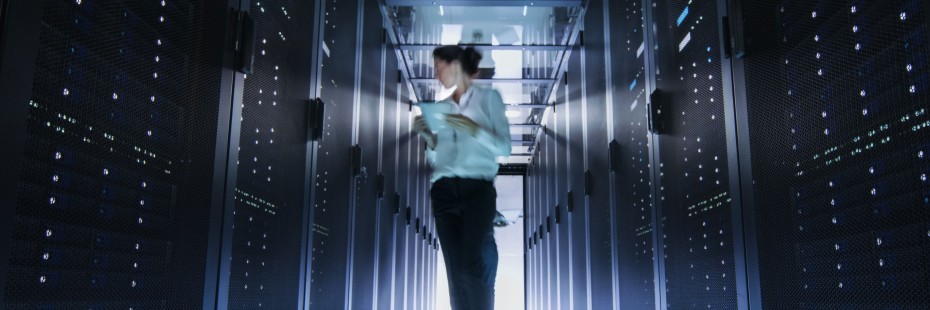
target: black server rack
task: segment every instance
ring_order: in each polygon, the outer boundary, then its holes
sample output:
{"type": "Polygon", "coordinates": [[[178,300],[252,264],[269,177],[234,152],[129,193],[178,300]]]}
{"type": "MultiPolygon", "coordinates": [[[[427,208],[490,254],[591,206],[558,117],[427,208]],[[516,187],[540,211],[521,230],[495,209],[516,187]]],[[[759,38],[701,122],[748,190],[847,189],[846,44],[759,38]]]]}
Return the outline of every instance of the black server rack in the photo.
{"type": "Polygon", "coordinates": [[[2,89],[6,101],[2,115],[5,149],[2,168],[3,202],[0,236],[1,304],[12,309],[106,308],[213,309],[348,307],[352,308],[427,307],[435,298],[435,265],[438,248],[428,203],[428,169],[418,137],[408,134],[413,117],[406,80],[397,73],[399,63],[386,31],[370,31],[365,24],[386,25],[383,6],[376,2],[294,1],[223,1],[215,4],[162,0],[133,3],[77,0],[65,1],[0,2],[2,89]]]}
{"type": "Polygon", "coordinates": [[[352,266],[349,257],[350,237],[353,231],[350,226],[350,210],[354,210],[356,193],[355,180],[359,174],[353,166],[353,150],[356,141],[354,135],[356,129],[355,102],[357,51],[360,47],[357,36],[344,34],[357,34],[360,8],[356,2],[324,1],[322,8],[324,12],[321,44],[322,56],[320,68],[319,96],[325,105],[325,123],[317,151],[313,201],[314,214],[313,255],[311,270],[309,307],[348,305],[350,297],[348,293],[350,284],[349,271],[352,266]]]}
{"type": "Polygon", "coordinates": [[[310,98],[312,90],[313,48],[315,11],[314,2],[270,1],[252,1],[248,11],[254,19],[255,31],[254,66],[244,80],[240,128],[239,156],[235,163],[238,170],[237,176],[228,290],[228,299],[221,308],[234,309],[279,308],[296,308],[301,302],[301,256],[303,220],[309,216],[310,209],[304,208],[305,199],[310,194],[305,181],[307,160],[310,156],[307,145],[310,98]]]}
{"type": "Polygon", "coordinates": [[[735,168],[728,155],[737,151],[728,144],[728,100],[723,76],[726,59],[722,59],[718,1],[676,2],[654,1],[652,5],[653,23],[657,25],[655,33],[655,92],[651,104],[656,116],[652,123],[660,134],[654,146],[657,154],[655,160],[659,174],[656,180],[659,214],[657,226],[660,239],[658,259],[664,264],[660,278],[663,294],[661,308],[721,308],[734,309],[740,306],[739,291],[746,289],[737,285],[743,270],[737,268],[736,250],[741,232],[734,230],[742,220],[732,217],[732,210],[740,208],[732,202],[734,195],[730,170],[735,168]]]}
{"type": "Polygon", "coordinates": [[[615,178],[614,186],[610,189],[616,192],[615,205],[616,237],[615,250],[619,276],[617,284],[619,308],[644,309],[655,309],[655,286],[653,228],[652,161],[650,150],[650,135],[649,130],[646,61],[648,54],[646,39],[643,1],[609,2],[606,24],[610,33],[610,47],[607,52],[612,61],[607,74],[612,77],[613,120],[613,153],[610,159],[610,169],[615,178]]]}
{"type": "Polygon", "coordinates": [[[927,19],[930,7],[926,1],[761,1],[742,4],[747,36],[746,57],[736,82],[742,84],[745,100],[742,108],[746,136],[740,147],[745,156],[743,182],[752,195],[747,201],[747,221],[754,223],[755,247],[749,254],[758,264],[751,269],[754,287],[755,306],[768,309],[848,308],[919,309],[928,307],[928,281],[930,246],[927,179],[928,126],[928,46],[927,19]]]}
{"type": "Polygon", "coordinates": [[[217,242],[218,217],[224,205],[224,186],[229,130],[233,93],[220,91],[231,86],[233,71],[224,68],[224,57],[233,54],[224,46],[231,7],[225,2],[206,4],[186,1],[100,2],[76,1],[9,2],[3,22],[5,34],[3,47],[4,87],[21,83],[20,88],[3,91],[9,107],[4,107],[4,122],[25,126],[9,131],[16,135],[4,156],[12,158],[3,171],[17,171],[3,176],[11,204],[4,204],[3,257],[3,304],[10,309],[107,308],[197,308],[211,306],[216,296],[216,284],[204,279],[217,278],[219,258],[207,245],[217,242]],[[6,70],[14,68],[29,79],[14,82],[6,70]],[[8,35],[14,29],[33,36],[8,35]]]}

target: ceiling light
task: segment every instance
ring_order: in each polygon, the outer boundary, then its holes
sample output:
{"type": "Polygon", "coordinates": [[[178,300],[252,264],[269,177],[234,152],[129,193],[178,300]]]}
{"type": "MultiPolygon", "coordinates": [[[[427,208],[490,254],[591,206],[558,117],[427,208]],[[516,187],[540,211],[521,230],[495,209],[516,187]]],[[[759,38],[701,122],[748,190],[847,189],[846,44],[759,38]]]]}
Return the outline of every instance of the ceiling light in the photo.
{"type": "Polygon", "coordinates": [[[440,15],[443,16],[444,16],[444,9],[442,5],[439,6],[440,10],[440,15]]]}
{"type": "Polygon", "coordinates": [[[518,110],[509,110],[505,112],[505,113],[508,118],[517,118],[522,116],[522,112],[518,110]]]}

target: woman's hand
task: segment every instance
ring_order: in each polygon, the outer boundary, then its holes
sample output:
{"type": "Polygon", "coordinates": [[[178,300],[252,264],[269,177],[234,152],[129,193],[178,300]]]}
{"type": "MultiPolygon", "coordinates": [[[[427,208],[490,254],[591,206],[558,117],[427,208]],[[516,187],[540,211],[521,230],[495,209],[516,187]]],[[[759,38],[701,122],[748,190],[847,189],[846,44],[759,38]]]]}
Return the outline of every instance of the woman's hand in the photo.
{"type": "Polygon", "coordinates": [[[416,116],[414,120],[413,129],[414,132],[420,134],[427,133],[431,133],[431,132],[424,119],[422,116],[416,116]]]}
{"type": "Polygon", "coordinates": [[[435,149],[436,141],[436,137],[428,127],[424,120],[422,116],[416,116],[414,120],[413,131],[415,132],[424,139],[429,149],[435,149]]]}
{"type": "Polygon", "coordinates": [[[446,114],[446,120],[449,125],[455,129],[463,130],[468,132],[473,136],[477,134],[479,127],[479,125],[468,117],[458,114],[446,114]]]}

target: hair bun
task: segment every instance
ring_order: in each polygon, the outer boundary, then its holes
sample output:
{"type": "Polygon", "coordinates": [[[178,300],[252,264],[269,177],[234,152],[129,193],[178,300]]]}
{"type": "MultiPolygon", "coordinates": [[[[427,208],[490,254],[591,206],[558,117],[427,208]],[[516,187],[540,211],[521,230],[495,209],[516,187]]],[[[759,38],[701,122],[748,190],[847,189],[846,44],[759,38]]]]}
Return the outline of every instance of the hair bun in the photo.
{"type": "Polygon", "coordinates": [[[473,47],[468,47],[464,49],[463,56],[461,60],[463,68],[470,74],[476,74],[479,70],[478,66],[482,58],[483,58],[480,52],[479,52],[473,47]]]}
{"type": "Polygon", "coordinates": [[[475,48],[471,47],[463,48],[459,46],[451,45],[437,47],[433,52],[433,57],[440,59],[447,62],[458,61],[461,65],[463,70],[470,75],[478,74],[479,70],[478,65],[483,57],[475,48]]]}

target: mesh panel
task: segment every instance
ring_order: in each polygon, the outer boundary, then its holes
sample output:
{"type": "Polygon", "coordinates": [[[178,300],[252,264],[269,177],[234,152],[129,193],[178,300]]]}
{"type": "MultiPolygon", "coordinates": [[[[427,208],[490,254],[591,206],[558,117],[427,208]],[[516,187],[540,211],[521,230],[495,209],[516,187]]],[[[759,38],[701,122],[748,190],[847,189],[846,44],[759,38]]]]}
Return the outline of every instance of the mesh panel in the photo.
{"type": "Polygon", "coordinates": [[[610,15],[611,49],[613,82],[615,138],[621,146],[619,160],[620,167],[616,173],[617,217],[617,248],[620,279],[620,301],[623,308],[637,309],[654,308],[655,300],[655,288],[653,266],[651,171],[648,144],[645,78],[645,52],[642,1],[610,2],[610,15]]]}
{"type": "Polygon", "coordinates": [[[350,174],[352,138],[355,69],[356,38],[358,11],[357,2],[344,2],[329,0],[325,2],[325,26],[322,33],[324,55],[322,60],[320,96],[325,104],[325,119],[322,137],[319,144],[315,187],[313,253],[311,284],[311,306],[338,308],[344,307],[346,290],[348,230],[350,197],[344,190],[353,183],[350,174]]]}
{"type": "Polygon", "coordinates": [[[772,309],[926,309],[930,303],[927,258],[930,254],[930,213],[927,208],[930,144],[928,108],[927,1],[912,0],[891,1],[754,1],[745,8],[751,30],[778,31],[777,35],[754,37],[753,53],[747,60],[747,87],[753,172],[763,306],[772,309]]]}
{"type": "Polygon", "coordinates": [[[244,83],[233,238],[233,246],[229,295],[229,309],[281,308],[296,308],[300,257],[302,221],[304,217],[303,200],[306,193],[304,185],[306,150],[306,134],[307,96],[311,87],[310,82],[313,17],[313,4],[307,1],[299,2],[272,0],[251,2],[250,13],[254,16],[257,31],[253,73],[247,76],[244,83]]]}
{"type": "Polygon", "coordinates": [[[662,113],[666,115],[668,133],[660,139],[661,156],[659,166],[661,172],[660,189],[664,229],[667,303],[669,308],[737,308],[734,274],[734,255],[732,241],[726,138],[719,52],[717,1],[681,2],[655,1],[654,8],[657,31],[657,88],[671,94],[668,106],[662,113]]]}
{"type": "Polygon", "coordinates": [[[7,308],[49,309],[64,308],[103,309],[129,308],[190,309],[202,307],[204,272],[219,99],[220,63],[214,52],[220,50],[224,19],[225,3],[209,6],[198,3],[165,0],[140,2],[46,1],[30,109],[26,152],[17,207],[6,295],[7,308]]]}

